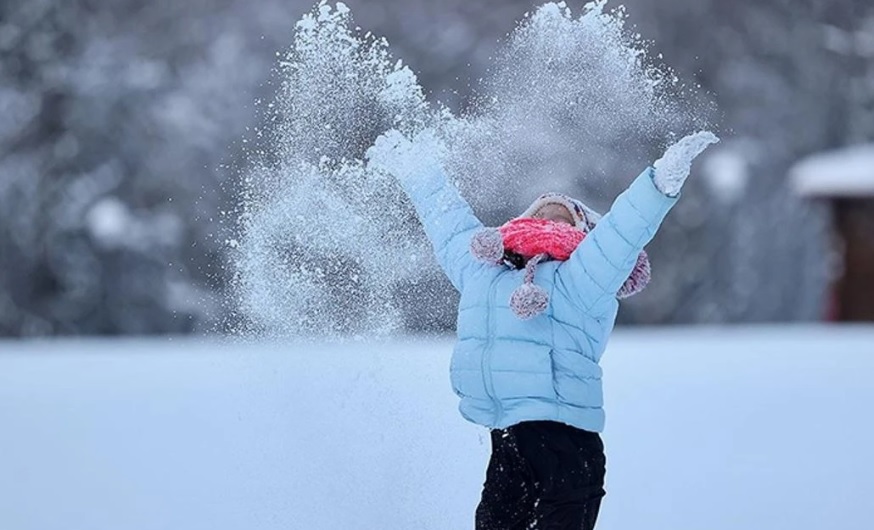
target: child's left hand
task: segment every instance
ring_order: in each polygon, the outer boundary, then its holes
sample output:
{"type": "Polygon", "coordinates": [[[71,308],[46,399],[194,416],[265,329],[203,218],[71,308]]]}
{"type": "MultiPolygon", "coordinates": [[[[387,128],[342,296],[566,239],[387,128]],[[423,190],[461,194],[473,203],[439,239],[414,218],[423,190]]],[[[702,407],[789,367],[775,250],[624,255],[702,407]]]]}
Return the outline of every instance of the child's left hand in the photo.
{"type": "Polygon", "coordinates": [[[666,195],[673,197],[678,195],[689,174],[693,160],[710,145],[718,142],[720,138],[708,131],[703,131],[687,136],[669,147],[662,158],[654,163],[655,172],[653,180],[657,188],[666,195]]]}

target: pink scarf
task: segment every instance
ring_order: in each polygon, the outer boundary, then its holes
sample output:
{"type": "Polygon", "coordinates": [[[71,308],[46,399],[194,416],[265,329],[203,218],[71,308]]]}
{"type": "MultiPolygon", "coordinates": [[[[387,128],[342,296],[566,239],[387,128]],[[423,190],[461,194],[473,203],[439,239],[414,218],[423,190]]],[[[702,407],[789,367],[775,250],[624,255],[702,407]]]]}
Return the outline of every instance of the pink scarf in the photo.
{"type": "Polygon", "coordinates": [[[498,228],[503,240],[504,248],[529,259],[541,254],[547,254],[550,258],[561,261],[567,260],[573,252],[586,236],[584,232],[568,224],[544,219],[528,218],[515,218],[498,228]]]}
{"type": "MultiPolygon", "coordinates": [[[[473,236],[470,243],[471,254],[478,260],[497,265],[502,264],[525,268],[523,284],[511,293],[510,306],[516,315],[523,319],[531,318],[544,312],[548,306],[548,292],[533,283],[537,264],[548,259],[563,261],[569,259],[573,252],[586,237],[586,233],[565,223],[533,218],[516,218],[497,228],[487,228],[480,231],[473,236]],[[505,251],[521,256],[525,262],[518,264],[509,259],[505,251]]],[[[628,278],[616,294],[619,299],[626,298],[643,290],[650,280],[650,265],[646,252],[642,250],[637,258],[637,262],[628,278]]]]}

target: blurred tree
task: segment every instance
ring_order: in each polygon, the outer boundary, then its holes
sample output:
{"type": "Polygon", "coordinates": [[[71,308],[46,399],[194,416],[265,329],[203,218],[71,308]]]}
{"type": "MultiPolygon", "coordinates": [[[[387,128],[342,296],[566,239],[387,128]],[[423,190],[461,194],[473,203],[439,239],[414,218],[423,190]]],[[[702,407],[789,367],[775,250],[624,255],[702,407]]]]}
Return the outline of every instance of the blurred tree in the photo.
{"type": "Polygon", "coordinates": [[[0,222],[0,335],[187,332],[210,311],[207,288],[210,275],[223,266],[217,224],[223,202],[218,167],[253,116],[248,106],[272,58],[264,55],[253,61],[242,27],[232,15],[239,6],[229,1],[195,2],[121,2],[14,0],[0,6],[0,222]]]}
{"type": "Polygon", "coordinates": [[[658,285],[658,306],[669,300],[670,312],[661,318],[672,321],[775,321],[820,319],[825,315],[829,267],[826,212],[819,207],[801,202],[788,187],[785,173],[796,160],[812,152],[874,138],[874,122],[871,112],[874,5],[864,0],[789,0],[721,2],[642,2],[630,11],[642,30],[684,78],[694,78],[718,99],[726,140],[703,164],[703,182],[695,197],[711,206],[685,201],[658,246],[671,271],[671,283],[658,285]],[[683,264],[691,256],[693,267],[683,264]]]}

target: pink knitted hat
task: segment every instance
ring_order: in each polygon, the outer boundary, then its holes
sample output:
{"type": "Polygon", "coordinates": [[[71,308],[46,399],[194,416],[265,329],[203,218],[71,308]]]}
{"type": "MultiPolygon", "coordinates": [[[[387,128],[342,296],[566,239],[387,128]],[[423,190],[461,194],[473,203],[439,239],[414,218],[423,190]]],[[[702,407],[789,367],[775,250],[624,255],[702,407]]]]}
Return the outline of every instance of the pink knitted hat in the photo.
{"type": "MultiPolygon", "coordinates": [[[[490,263],[518,268],[524,267],[526,272],[523,284],[511,294],[510,306],[516,315],[523,319],[531,318],[545,311],[548,306],[548,292],[533,283],[537,264],[546,260],[566,260],[602,217],[579,201],[558,193],[550,193],[540,197],[521,215],[498,228],[487,228],[475,234],[471,241],[471,252],[477,259],[490,263]],[[550,204],[556,204],[564,207],[574,220],[574,226],[559,222],[533,218],[541,209],[550,204]]],[[[623,299],[642,291],[650,281],[650,265],[646,252],[642,251],[632,272],[617,294],[618,298],[623,299]]]]}

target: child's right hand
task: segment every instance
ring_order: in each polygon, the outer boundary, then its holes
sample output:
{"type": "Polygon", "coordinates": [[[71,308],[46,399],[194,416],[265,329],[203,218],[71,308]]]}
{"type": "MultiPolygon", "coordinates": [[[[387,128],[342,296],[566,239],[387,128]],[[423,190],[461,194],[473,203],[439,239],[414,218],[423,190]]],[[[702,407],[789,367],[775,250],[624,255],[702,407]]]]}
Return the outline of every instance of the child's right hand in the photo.
{"type": "Polygon", "coordinates": [[[396,129],[392,129],[377,138],[372,147],[367,150],[366,155],[369,167],[388,173],[403,181],[406,181],[434,167],[439,167],[439,159],[445,148],[440,140],[431,129],[427,129],[417,134],[411,141],[396,129]]]}

